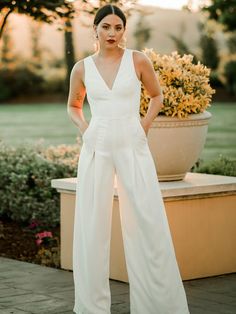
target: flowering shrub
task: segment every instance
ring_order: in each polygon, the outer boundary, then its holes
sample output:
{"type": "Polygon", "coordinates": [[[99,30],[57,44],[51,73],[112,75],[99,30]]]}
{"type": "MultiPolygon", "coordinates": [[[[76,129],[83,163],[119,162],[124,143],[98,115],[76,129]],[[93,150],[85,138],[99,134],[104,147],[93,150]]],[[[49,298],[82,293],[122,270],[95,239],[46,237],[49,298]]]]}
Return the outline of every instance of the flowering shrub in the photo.
{"type": "MultiPolygon", "coordinates": [[[[56,189],[51,187],[51,180],[56,178],[75,177],[77,173],[77,164],[80,150],[79,145],[68,145],[51,146],[47,148],[43,148],[39,145],[31,146],[24,145],[17,147],[12,147],[7,145],[0,141],[0,217],[5,216],[24,225],[29,223],[27,232],[31,233],[38,251],[35,257],[36,262],[43,265],[53,267],[60,267],[60,240],[59,235],[55,228],[52,233],[52,228],[57,227],[60,223],[60,196],[56,189]]],[[[0,238],[4,236],[0,222],[0,238]]]]}
{"type": "Polygon", "coordinates": [[[58,237],[57,236],[53,236],[51,231],[45,231],[38,233],[35,235],[36,239],[36,243],[39,248],[38,253],[37,251],[36,259],[42,265],[53,267],[57,267],[56,268],[60,267],[60,241],[58,237]]]}
{"type": "MultiPolygon", "coordinates": [[[[159,112],[159,114],[173,117],[184,118],[188,116],[188,114],[203,112],[210,104],[212,96],[216,92],[211,87],[209,83],[210,69],[199,62],[196,64],[192,64],[193,56],[191,55],[185,55],[181,57],[177,52],[172,52],[171,55],[161,55],[154,52],[153,49],[149,49],[145,48],[143,51],[150,59],[153,65],[155,71],[158,75],[164,96],[163,106],[159,112]]],[[[140,109],[140,113],[143,117],[147,111],[150,98],[142,84],[140,109]]]]}
{"type": "Polygon", "coordinates": [[[60,144],[62,145],[54,146],[50,146],[47,148],[41,151],[41,155],[45,157],[48,161],[50,161],[54,163],[58,163],[71,167],[75,169],[77,166],[78,161],[79,157],[79,149],[77,144],[73,145],[68,145],[60,144]]]}
{"type": "Polygon", "coordinates": [[[48,238],[52,238],[52,232],[48,231],[44,231],[39,233],[38,233],[35,235],[36,239],[36,244],[39,245],[45,241],[47,242],[48,240],[48,238]]]}
{"type": "Polygon", "coordinates": [[[56,226],[60,221],[60,199],[59,194],[55,189],[51,187],[51,180],[56,178],[75,177],[77,172],[75,164],[70,161],[79,158],[78,148],[71,149],[68,147],[69,155],[63,149],[55,147],[55,154],[53,154],[53,147],[45,150],[44,149],[24,146],[15,148],[0,142],[0,216],[5,215],[14,220],[20,222],[28,222],[33,219],[46,223],[50,226],[56,226]]]}
{"type": "Polygon", "coordinates": [[[36,262],[42,265],[59,268],[60,266],[60,236],[57,231],[54,227],[54,232],[47,230],[51,229],[50,225],[41,221],[37,219],[32,219],[27,227],[33,235],[35,239],[35,242],[38,248],[37,255],[36,253],[35,260],[36,262]]]}
{"type": "Polygon", "coordinates": [[[41,247],[38,252],[36,256],[36,260],[42,265],[50,267],[60,268],[60,247],[59,243],[53,247],[49,248],[41,247]]]}

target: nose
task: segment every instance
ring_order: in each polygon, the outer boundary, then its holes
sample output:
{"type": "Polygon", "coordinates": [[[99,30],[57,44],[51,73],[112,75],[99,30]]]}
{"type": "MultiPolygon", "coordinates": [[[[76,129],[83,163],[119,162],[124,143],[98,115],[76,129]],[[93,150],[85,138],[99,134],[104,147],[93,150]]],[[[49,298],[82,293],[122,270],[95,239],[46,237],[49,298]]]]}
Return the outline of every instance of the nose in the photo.
{"type": "Polygon", "coordinates": [[[112,28],[110,28],[109,33],[110,36],[114,36],[114,29],[112,28]]]}

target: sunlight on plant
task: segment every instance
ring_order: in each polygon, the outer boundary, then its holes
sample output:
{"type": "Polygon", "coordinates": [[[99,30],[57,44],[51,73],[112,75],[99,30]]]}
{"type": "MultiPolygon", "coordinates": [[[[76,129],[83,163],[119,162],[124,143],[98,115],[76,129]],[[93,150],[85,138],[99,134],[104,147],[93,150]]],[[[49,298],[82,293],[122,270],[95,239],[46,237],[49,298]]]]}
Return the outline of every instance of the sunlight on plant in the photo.
{"type": "MultiPolygon", "coordinates": [[[[161,55],[157,53],[152,49],[145,48],[143,51],[150,59],[159,78],[164,97],[163,106],[159,113],[160,114],[173,117],[184,118],[193,113],[200,113],[206,110],[210,105],[211,100],[215,90],[211,88],[209,83],[210,69],[199,62],[196,64],[192,63],[194,57],[190,54],[181,56],[175,51],[168,55],[161,55]]],[[[141,96],[140,113],[143,117],[148,109],[150,98],[143,85],[141,87],[141,96]]]]}

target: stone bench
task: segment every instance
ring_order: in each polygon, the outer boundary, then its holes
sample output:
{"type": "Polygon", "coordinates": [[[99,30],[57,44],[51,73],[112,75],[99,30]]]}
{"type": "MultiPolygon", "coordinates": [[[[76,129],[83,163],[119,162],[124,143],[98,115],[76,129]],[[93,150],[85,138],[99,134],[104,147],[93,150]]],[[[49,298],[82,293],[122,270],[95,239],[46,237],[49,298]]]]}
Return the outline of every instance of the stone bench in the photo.
{"type": "MultiPolygon", "coordinates": [[[[176,255],[182,278],[184,280],[204,277],[236,272],[236,178],[234,177],[193,173],[188,172],[184,181],[160,182],[161,189],[175,249],[176,255]]],[[[52,187],[56,188],[60,194],[61,232],[61,268],[71,270],[72,264],[73,221],[74,217],[75,200],[76,178],[70,178],[66,179],[56,179],[51,182],[52,187]]],[[[119,200],[117,195],[116,186],[114,186],[114,195],[110,262],[110,278],[126,282],[128,282],[124,253],[119,214],[119,200]]]]}

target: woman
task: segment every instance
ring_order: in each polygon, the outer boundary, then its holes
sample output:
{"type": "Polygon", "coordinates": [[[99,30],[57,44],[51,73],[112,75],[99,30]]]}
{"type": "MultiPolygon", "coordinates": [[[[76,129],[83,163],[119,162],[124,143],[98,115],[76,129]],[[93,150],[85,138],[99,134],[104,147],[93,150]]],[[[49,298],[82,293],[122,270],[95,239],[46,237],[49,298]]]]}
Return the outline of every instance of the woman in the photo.
{"type": "Polygon", "coordinates": [[[94,31],[99,44],[99,51],[76,63],[72,71],[68,101],[68,114],[81,132],[83,141],[78,166],[78,178],[74,224],[73,259],[73,272],[75,288],[75,299],[74,312],[78,314],[109,314],[111,302],[109,282],[109,265],[112,209],[114,182],[116,176],[125,255],[130,287],[130,305],[132,314],[189,314],[185,293],[179,271],[153,159],[148,146],[147,137],[149,127],[161,108],[163,99],[159,82],[150,61],[142,52],[120,48],[126,26],[125,14],[115,5],[106,5],[98,10],[94,20],[94,31]],[[141,121],[139,114],[141,81],[151,97],[149,108],[145,117],[141,121]],[[89,126],[83,115],[83,102],[86,92],[92,115],[89,126]]]}

